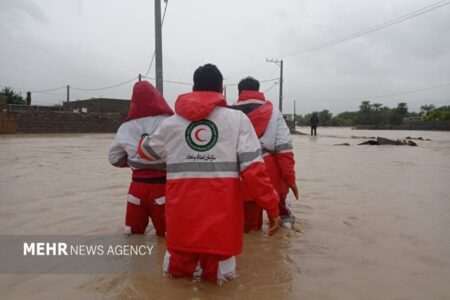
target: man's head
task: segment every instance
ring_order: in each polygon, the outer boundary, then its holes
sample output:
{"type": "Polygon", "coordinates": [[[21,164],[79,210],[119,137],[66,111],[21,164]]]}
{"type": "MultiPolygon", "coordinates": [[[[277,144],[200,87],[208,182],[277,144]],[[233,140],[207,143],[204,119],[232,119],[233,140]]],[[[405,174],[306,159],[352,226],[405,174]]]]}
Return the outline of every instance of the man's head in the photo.
{"type": "Polygon", "coordinates": [[[221,93],[223,90],[223,77],[220,71],[215,65],[211,64],[206,64],[203,66],[198,67],[194,73],[193,79],[194,81],[193,91],[212,91],[221,93]]]}
{"type": "Polygon", "coordinates": [[[240,95],[242,91],[246,90],[259,91],[260,85],[259,81],[254,78],[250,76],[248,76],[240,81],[238,85],[238,90],[240,95]]]}

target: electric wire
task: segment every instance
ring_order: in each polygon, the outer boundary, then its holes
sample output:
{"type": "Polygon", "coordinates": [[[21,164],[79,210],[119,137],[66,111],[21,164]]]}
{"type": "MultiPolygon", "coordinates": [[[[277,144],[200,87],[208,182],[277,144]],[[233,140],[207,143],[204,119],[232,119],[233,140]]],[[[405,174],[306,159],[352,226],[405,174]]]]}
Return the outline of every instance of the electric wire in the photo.
{"type": "Polygon", "coordinates": [[[336,45],[356,38],[385,28],[405,21],[410,19],[432,11],[443,7],[450,4],[450,1],[446,0],[442,0],[409,13],[399,17],[390,20],[367,28],[351,34],[346,35],[336,39],[311,48],[299,50],[285,54],[286,55],[278,56],[281,58],[285,58],[304,54],[313,52],[318,50],[336,45]]]}
{"type": "Polygon", "coordinates": [[[264,94],[268,92],[272,89],[277,85],[278,85],[278,82],[275,82],[274,84],[263,92],[264,94]]]}
{"type": "MultiPolygon", "coordinates": [[[[192,86],[193,84],[193,83],[177,81],[169,80],[163,80],[163,82],[177,84],[184,85],[188,85],[192,86]]],[[[153,81],[157,79],[154,79],[156,78],[145,76],[142,77],[150,80],[154,80],[153,81]]]]}
{"type": "Polygon", "coordinates": [[[333,99],[321,98],[299,97],[297,98],[302,99],[307,99],[309,100],[333,102],[338,101],[361,101],[375,99],[385,98],[398,96],[419,93],[425,91],[432,90],[445,87],[450,86],[450,82],[446,83],[427,87],[418,89],[411,90],[392,93],[388,94],[372,96],[361,97],[349,98],[339,98],[333,99]]]}
{"type": "Polygon", "coordinates": [[[134,77],[130,79],[120,83],[113,85],[100,88],[82,88],[70,86],[70,89],[78,90],[83,91],[96,91],[105,90],[121,86],[129,83],[138,79],[138,77],[134,77]]]}

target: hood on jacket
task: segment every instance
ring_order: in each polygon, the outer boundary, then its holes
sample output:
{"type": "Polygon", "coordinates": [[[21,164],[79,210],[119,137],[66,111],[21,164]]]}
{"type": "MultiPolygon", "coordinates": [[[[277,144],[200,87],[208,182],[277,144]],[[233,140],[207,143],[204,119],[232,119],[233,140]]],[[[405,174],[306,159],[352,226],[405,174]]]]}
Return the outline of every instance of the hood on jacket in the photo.
{"type": "Polygon", "coordinates": [[[193,121],[197,121],[201,120],[205,118],[212,112],[215,107],[226,107],[226,101],[224,97],[221,93],[217,92],[201,91],[194,92],[183,94],[178,97],[175,104],[175,112],[179,115],[189,120],[193,121]]]}
{"type": "Polygon", "coordinates": [[[246,113],[252,124],[258,137],[261,137],[264,133],[267,127],[273,112],[273,106],[271,102],[265,99],[264,93],[256,91],[250,90],[244,90],[239,94],[238,103],[233,107],[246,113]]]}
{"type": "Polygon", "coordinates": [[[244,101],[247,100],[257,100],[266,101],[264,94],[264,93],[258,91],[248,90],[243,90],[239,95],[238,102],[244,101]]]}
{"type": "Polygon", "coordinates": [[[165,114],[170,115],[174,114],[172,110],[168,105],[163,97],[160,93],[150,82],[146,81],[141,81],[134,84],[133,91],[129,111],[128,116],[125,121],[127,121],[140,118],[165,114]]]}
{"type": "Polygon", "coordinates": [[[273,110],[273,106],[271,102],[265,100],[264,104],[248,113],[247,115],[251,122],[253,126],[258,137],[258,138],[262,136],[264,133],[267,127],[272,115],[273,110]]]}

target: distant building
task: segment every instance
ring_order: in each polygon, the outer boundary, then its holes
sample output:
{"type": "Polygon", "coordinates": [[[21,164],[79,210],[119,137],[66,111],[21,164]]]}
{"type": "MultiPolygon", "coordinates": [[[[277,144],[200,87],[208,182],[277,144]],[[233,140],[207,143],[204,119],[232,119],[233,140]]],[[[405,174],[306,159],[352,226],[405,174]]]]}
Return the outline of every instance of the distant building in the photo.
{"type": "Polygon", "coordinates": [[[292,114],[283,114],[283,118],[287,121],[293,121],[294,119],[294,115],[292,114]]]}
{"type": "Polygon", "coordinates": [[[119,113],[125,118],[128,114],[130,100],[119,99],[99,98],[92,98],[92,99],[72,101],[63,103],[63,111],[71,111],[87,113],[93,112],[102,113],[109,113],[114,112],[119,113]]]}

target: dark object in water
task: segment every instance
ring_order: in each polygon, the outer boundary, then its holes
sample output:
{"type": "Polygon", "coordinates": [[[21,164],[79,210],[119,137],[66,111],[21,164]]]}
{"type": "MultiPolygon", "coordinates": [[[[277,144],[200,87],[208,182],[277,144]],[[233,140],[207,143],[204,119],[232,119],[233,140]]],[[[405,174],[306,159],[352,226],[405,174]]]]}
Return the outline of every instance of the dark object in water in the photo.
{"type": "Polygon", "coordinates": [[[405,143],[399,140],[393,140],[385,138],[379,137],[377,137],[378,146],[379,145],[402,145],[405,143]]]}
{"type": "Polygon", "coordinates": [[[350,144],[348,143],[343,143],[339,144],[334,144],[334,146],[350,146],[350,144]]]}
{"type": "Polygon", "coordinates": [[[369,140],[365,142],[358,144],[359,145],[403,145],[418,146],[415,142],[411,141],[399,140],[393,140],[385,138],[379,137],[377,137],[377,140],[369,140]]]}
{"type": "Polygon", "coordinates": [[[425,139],[421,137],[413,137],[409,136],[404,139],[409,140],[422,140],[431,141],[431,139],[425,139]]]}
{"type": "Polygon", "coordinates": [[[375,140],[368,140],[368,141],[361,143],[357,144],[360,145],[379,145],[377,141],[375,140]]]}

